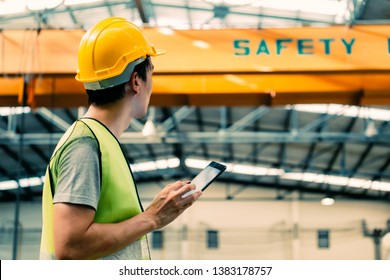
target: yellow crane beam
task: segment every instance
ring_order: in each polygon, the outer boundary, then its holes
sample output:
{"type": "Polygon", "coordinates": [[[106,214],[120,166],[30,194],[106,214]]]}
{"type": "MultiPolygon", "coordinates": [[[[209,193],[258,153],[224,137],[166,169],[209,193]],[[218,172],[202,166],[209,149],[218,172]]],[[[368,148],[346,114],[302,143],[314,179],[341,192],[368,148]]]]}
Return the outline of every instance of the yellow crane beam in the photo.
{"type": "MultiPolygon", "coordinates": [[[[164,106],[195,105],[200,106],[280,105],[302,103],[333,103],[363,105],[390,105],[390,26],[378,25],[374,26],[355,26],[351,28],[340,26],[321,28],[309,27],[278,29],[177,30],[154,28],[145,29],[146,34],[155,45],[168,51],[166,55],[153,59],[155,65],[153,95],[151,101],[151,105],[164,106]]],[[[0,35],[0,106],[17,106],[20,102],[24,87],[28,87],[28,105],[33,106],[60,107],[86,106],[86,96],[82,85],[73,79],[77,68],[77,49],[84,30],[3,30],[0,35]]]]}

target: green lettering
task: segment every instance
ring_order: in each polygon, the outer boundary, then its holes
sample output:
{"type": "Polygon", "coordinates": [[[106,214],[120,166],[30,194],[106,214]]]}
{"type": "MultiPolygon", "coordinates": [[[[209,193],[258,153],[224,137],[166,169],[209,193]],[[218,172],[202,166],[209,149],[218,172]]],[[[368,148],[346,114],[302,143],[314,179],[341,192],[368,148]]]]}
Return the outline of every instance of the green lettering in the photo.
{"type": "Polygon", "coordinates": [[[388,52],[390,55],[390,38],[388,38],[388,52]]]}
{"type": "Polygon", "coordinates": [[[297,42],[298,54],[301,55],[306,55],[313,54],[313,46],[311,43],[314,41],[311,39],[298,39],[297,42]]]}
{"type": "Polygon", "coordinates": [[[281,50],[284,48],[286,48],[288,47],[282,44],[285,43],[291,43],[292,41],[292,39],[277,39],[276,42],[276,52],[279,56],[281,54],[281,50]]]}
{"type": "Polygon", "coordinates": [[[353,53],[352,52],[352,47],[355,42],[355,38],[354,38],[349,42],[348,42],[344,39],[342,39],[342,43],[343,43],[346,49],[346,53],[349,54],[353,53]]]}
{"type": "Polygon", "coordinates": [[[259,55],[261,53],[265,53],[269,55],[270,53],[268,48],[267,45],[266,41],[263,38],[260,42],[258,49],[256,54],[259,55]]]}
{"type": "Polygon", "coordinates": [[[320,39],[319,41],[324,43],[324,50],[326,55],[329,55],[330,53],[330,43],[334,41],[334,39],[320,39]]]}
{"type": "Polygon", "coordinates": [[[234,47],[237,51],[235,52],[235,55],[240,56],[246,56],[250,54],[250,49],[248,45],[249,45],[250,41],[248,40],[234,40],[233,45],[234,43],[234,47]],[[242,50],[240,51],[237,50],[242,50]]]}

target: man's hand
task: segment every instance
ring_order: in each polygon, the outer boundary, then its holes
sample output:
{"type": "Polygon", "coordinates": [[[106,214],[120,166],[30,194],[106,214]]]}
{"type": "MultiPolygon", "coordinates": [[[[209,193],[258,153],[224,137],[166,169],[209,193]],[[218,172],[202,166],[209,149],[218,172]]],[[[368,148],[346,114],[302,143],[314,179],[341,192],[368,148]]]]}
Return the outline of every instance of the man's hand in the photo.
{"type": "Polygon", "coordinates": [[[155,198],[150,205],[145,211],[145,214],[149,214],[153,217],[156,223],[156,228],[161,228],[169,224],[179,216],[201,196],[202,192],[198,191],[184,198],[181,197],[190,190],[195,190],[195,185],[188,182],[177,181],[177,182],[167,185],[155,198]]]}

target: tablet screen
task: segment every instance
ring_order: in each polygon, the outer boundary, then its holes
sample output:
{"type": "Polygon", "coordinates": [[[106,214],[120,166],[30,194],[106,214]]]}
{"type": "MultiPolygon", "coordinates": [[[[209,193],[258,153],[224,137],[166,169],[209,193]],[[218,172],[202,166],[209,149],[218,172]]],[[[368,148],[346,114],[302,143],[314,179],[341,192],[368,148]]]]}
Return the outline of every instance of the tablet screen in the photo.
{"type": "Polygon", "coordinates": [[[192,181],[191,183],[195,184],[196,188],[196,190],[202,190],[210,184],[213,180],[220,172],[221,171],[217,169],[210,166],[208,166],[200,172],[192,181]]]}
{"type": "MultiPolygon", "coordinates": [[[[196,176],[191,182],[191,183],[195,184],[196,188],[196,190],[204,190],[222,173],[226,168],[227,167],[219,163],[213,161],[196,176]]],[[[191,191],[186,193],[181,197],[183,198],[195,192],[196,191],[191,191]]]]}

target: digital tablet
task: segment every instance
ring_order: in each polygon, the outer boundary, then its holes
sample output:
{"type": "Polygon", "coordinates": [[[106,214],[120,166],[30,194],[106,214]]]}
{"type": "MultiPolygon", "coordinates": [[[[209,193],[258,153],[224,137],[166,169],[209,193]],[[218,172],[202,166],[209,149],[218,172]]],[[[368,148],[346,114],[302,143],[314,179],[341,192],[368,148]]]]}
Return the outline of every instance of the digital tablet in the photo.
{"type": "Polygon", "coordinates": [[[212,161],[190,182],[196,185],[196,189],[188,192],[181,196],[184,198],[192,194],[198,190],[204,190],[217,178],[226,170],[226,166],[220,163],[213,161],[212,161]]]}

